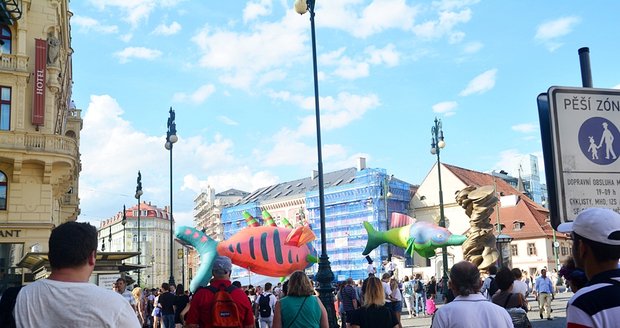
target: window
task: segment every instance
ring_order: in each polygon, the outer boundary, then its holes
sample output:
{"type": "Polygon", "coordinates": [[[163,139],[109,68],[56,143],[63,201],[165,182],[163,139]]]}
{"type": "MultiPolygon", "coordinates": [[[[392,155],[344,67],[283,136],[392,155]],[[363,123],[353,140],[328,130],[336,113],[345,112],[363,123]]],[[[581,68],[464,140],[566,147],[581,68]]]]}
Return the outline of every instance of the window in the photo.
{"type": "Polygon", "coordinates": [[[0,170],[0,210],[6,210],[7,208],[7,179],[6,175],[2,172],[0,170]]]}
{"type": "Polygon", "coordinates": [[[523,227],[525,224],[524,222],[518,221],[514,221],[513,224],[513,230],[516,231],[520,231],[523,227]]]}
{"type": "Polygon", "coordinates": [[[563,243],[560,244],[561,255],[564,256],[568,255],[568,247],[563,243]]]}
{"type": "Polygon", "coordinates": [[[516,245],[511,245],[511,252],[512,256],[518,256],[518,246],[516,245]]]}
{"type": "Polygon", "coordinates": [[[0,47],[2,53],[7,54],[11,54],[12,49],[11,44],[11,31],[9,27],[5,25],[3,25],[2,27],[1,25],[0,39],[3,43],[0,47]]]}
{"type": "Polygon", "coordinates": [[[8,131],[10,128],[11,100],[11,88],[2,86],[0,88],[0,130],[8,131]]]}
{"type": "Polygon", "coordinates": [[[528,243],[527,245],[528,255],[531,256],[536,256],[537,254],[535,243],[528,243]]]}

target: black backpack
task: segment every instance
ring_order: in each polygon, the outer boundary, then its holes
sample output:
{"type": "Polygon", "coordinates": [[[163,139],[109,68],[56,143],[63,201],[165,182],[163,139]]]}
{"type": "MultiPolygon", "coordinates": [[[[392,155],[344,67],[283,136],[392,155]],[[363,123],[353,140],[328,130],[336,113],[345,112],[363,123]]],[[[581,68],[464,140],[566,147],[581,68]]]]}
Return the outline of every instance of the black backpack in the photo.
{"type": "Polygon", "coordinates": [[[499,289],[496,282],[494,277],[489,277],[491,280],[490,285],[488,289],[488,294],[489,298],[493,296],[498,290],[499,289]]]}
{"type": "Polygon", "coordinates": [[[0,327],[11,328],[16,327],[15,320],[13,316],[13,312],[18,294],[22,287],[23,286],[17,287],[10,287],[5,290],[0,299],[0,327]]]}
{"type": "Polygon", "coordinates": [[[414,292],[419,293],[423,292],[424,289],[423,284],[421,280],[417,280],[414,287],[414,292]]]}
{"type": "Polygon", "coordinates": [[[259,298],[259,312],[261,317],[265,318],[270,317],[272,313],[270,305],[270,299],[271,294],[269,293],[263,293],[259,298]]]}

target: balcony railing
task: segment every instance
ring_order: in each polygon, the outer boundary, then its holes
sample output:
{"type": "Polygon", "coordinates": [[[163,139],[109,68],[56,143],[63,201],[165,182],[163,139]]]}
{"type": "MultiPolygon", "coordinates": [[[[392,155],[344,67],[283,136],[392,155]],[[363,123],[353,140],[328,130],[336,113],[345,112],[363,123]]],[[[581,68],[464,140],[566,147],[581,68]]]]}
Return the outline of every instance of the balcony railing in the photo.
{"type": "Polygon", "coordinates": [[[46,152],[70,155],[71,156],[78,156],[78,151],[77,142],[73,138],[55,135],[30,134],[11,131],[9,132],[0,132],[0,148],[41,152],[46,152]]]}
{"type": "Polygon", "coordinates": [[[27,66],[28,56],[19,56],[12,54],[0,54],[0,70],[15,71],[26,71],[28,67],[27,66]]]}

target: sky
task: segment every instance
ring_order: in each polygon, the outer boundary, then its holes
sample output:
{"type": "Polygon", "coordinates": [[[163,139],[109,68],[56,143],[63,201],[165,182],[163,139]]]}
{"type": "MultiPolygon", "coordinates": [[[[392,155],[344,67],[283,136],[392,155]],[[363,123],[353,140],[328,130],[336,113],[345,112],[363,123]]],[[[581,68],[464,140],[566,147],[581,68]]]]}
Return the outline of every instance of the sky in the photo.
{"type": "MultiPolygon", "coordinates": [[[[219,192],[232,188],[249,191],[276,183],[307,177],[317,165],[311,33],[309,16],[295,13],[292,0],[213,1],[199,0],[83,0],[70,2],[73,57],[73,98],[84,120],[80,147],[82,167],[79,190],[81,213],[78,220],[98,223],[137,203],[134,197],[138,169],[142,172],[143,200],[162,208],[170,203],[169,153],[164,147],[169,107],[175,109],[178,140],[173,149],[173,213],[178,225],[192,225],[194,198],[209,185],[219,192]]],[[[617,19],[620,1],[505,1],[461,0],[420,1],[398,0],[318,0],[315,13],[324,172],[356,166],[358,157],[366,157],[368,167],[380,168],[409,183],[420,184],[437,159],[430,153],[431,131],[435,117],[441,120],[447,146],[441,152],[442,162],[484,172],[503,169],[514,176],[528,154],[538,155],[543,169],[536,97],[552,86],[581,86],[578,48],[589,47],[595,88],[620,88],[618,62],[620,25],[617,19]]]]}

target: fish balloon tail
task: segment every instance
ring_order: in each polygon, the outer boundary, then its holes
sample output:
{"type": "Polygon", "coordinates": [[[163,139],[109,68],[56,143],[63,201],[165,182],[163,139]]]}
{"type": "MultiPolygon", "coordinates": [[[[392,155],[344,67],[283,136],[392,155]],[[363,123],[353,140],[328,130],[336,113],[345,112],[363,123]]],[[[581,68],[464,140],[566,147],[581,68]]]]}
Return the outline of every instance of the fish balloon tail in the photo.
{"type": "Polygon", "coordinates": [[[362,255],[367,255],[373,250],[385,242],[385,239],[382,232],[375,230],[373,226],[368,222],[363,222],[364,228],[366,229],[368,237],[367,243],[362,255]]]}
{"type": "Polygon", "coordinates": [[[200,255],[200,265],[189,286],[191,292],[195,292],[199,287],[208,285],[208,283],[212,275],[212,269],[213,263],[218,254],[217,249],[218,242],[209,237],[203,232],[192,227],[185,226],[181,226],[176,229],[175,236],[182,243],[194,247],[200,255]]]}

